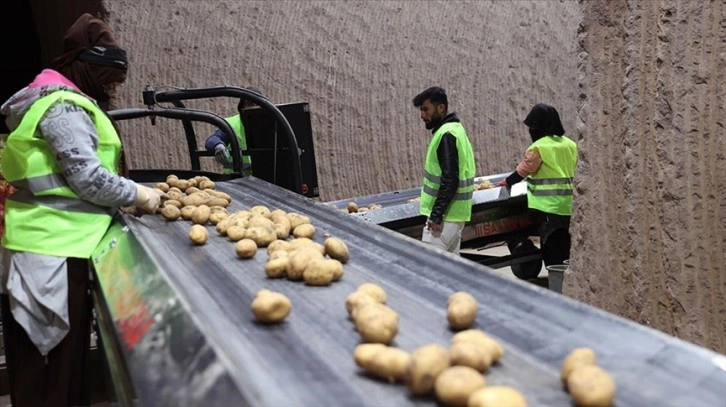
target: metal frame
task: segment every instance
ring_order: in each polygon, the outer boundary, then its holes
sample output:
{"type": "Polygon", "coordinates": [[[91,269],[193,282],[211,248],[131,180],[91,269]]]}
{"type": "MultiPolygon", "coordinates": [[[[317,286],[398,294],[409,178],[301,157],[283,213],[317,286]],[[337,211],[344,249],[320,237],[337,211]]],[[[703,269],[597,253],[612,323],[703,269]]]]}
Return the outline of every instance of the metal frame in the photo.
{"type": "MultiPolygon", "coordinates": [[[[180,108],[184,107],[183,100],[190,100],[223,97],[231,97],[246,100],[250,100],[262,108],[267,110],[273,115],[287,137],[290,145],[289,159],[293,167],[294,179],[293,192],[303,194],[302,168],[300,160],[300,153],[296,137],[288,121],[276,106],[265,97],[255,92],[245,88],[222,86],[223,87],[191,88],[166,91],[156,91],[150,88],[143,92],[143,103],[153,110],[157,103],[169,102],[180,108]]],[[[192,156],[192,169],[199,169],[198,155],[196,157],[196,139],[189,123],[184,125],[188,142],[194,141],[194,150],[190,149],[192,156]]],[[[235,147],[232,155],[234,172],[239,172],[241,168],[241,159],[239,155],[239,147],[236,137],[232,137],[235,147]]],[[[212,155],[207,153],[199,155],[212,155]]]]}

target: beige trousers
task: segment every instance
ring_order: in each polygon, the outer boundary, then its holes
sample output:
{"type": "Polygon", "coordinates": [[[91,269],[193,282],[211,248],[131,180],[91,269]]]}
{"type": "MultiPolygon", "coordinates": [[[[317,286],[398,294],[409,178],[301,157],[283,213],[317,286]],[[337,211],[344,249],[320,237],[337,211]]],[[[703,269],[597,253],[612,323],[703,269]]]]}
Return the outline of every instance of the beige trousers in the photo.
{"type": "Polygon", "coordinates": [[[462,232],[465,224],[464,222],[442,222],[442,227],[440,231],[434,232],[425,225],[423,228],[422,241],[444,250],[459,255],[462,232]]]}

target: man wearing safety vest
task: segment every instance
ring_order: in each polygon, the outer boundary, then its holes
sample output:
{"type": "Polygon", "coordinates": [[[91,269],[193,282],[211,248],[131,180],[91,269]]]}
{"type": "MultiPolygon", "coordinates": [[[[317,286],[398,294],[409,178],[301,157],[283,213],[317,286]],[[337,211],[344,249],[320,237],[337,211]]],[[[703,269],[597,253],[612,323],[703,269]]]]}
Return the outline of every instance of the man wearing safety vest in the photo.
{"type": "MultiPolygon", "coordinates": [[[[207,138],[205,142],[205,150],[214,152],[216,161],[223,166],[223,174],[230,174],[232,171],[232,158],[231,154],[232,148],[232,141],[229,136],[220,129],[217,129],[214,133],[207,138]]],[[[238,114],[225,118],[237,137],[240,150],[247,150],[247,143],[245,129],[241,119],[241,115],[238,114]]],[[[242,160],[242,173],[248,176],[252,174],[252,168],[251,157],[246,154],[241,156],[242,160]]],[[[250,100],[241,100],[238,105],[238,112],[255,105],[250,100]]],[[[258,89],[251,87],[247,89],[258,94],[262,95],[258,89]]]]}
{"type": "Polygon", "coordinates": [[[569,223],[572,211],[573,189],[572,183],[577,163],[577,147],[575,142],[566,136],[557,109],[544,103],[539,103],[534,106],[526,117],[524,123],[528,128],[533,143],[528,148],[523,159],[512,174],[498,183],[498,186],[510,186],[527,178],[528,207],[541,215],[540,243],[544,265],[560,264],[569,259],[570,245],[569,223]]]}
{"type": "Polygon", "coordinates": [[[430,141],[426,154],[423,181],[420,198],[420,213],[428,218],[423,230],[422,241],[450,252],[459,254],[462,231],[466,222],[471,219],[473,193],[474,189],[475,163],[473,149],[463,126],[455,113],[448,113],[448,100],[445,90],[439,87],[432,87],[425,90],[413,99],[413,105],[419,108],[421,118],[433,135],[430,141]]]}
{"type": "Polygon", "coordinates": [[[11,399],[13,406],[72,406],[89,404],[88,378],[85,365],[88,358],[90,331],[89,258],[110,226],[115,209],[132,204],[139,212],[154,213],[159,207],[162,192],[136,183],[119,175],[117,170],[121,152],[121,142],[112,122],[101,106],[107,103],[118,85],[126,79],[127,60],[125,51],[119,47],[105,22],[85,13],[71,26],[63,40],[63,54],[53,62],[53,69],[45,69],[26,87],[14,94],[0,109],[10,130],[1,160],[3,176],[17,190],[7,198],[5,209],[6,230],[2,238],[1,296],[4,344],[11,399]]]}

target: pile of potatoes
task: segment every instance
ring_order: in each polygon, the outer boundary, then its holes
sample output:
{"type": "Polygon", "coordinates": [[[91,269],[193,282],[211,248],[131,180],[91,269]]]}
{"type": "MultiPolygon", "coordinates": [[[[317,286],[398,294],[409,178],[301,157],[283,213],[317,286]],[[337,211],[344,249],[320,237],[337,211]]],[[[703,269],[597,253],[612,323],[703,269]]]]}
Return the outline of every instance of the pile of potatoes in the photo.
{"type": "Polygon", "coordinates": [[[159,213],[168,221],[175,221],[179,219],[190,220],[193,224],[189,232],[190,239],[194,244],[202,245],[208,241],[208,233],[205,226],[208,222],[214,225],[227,216],[227,208],[232,200],[231,196],[223,192],[215,190],[215,183],[205,176],[198,176],[188,179],[179,179],[177,175],[172,174],[166,177],[166,182],[157,183],[154,187],[166,193],[166,197],[162,201],[159,213]]]}
{"type": "Polygon", "coordinates": [[[447,303],[447,318],[451,329],[460,331],[453,335],[449,348],[436,344],[423,345],[410,353],[390,345],[398,332],[399,319],[397,313],[387,306],[387,294],[378,284],[364,283],[346,297],[346,308],[363,342],[354,349],[354,359],[357,365],[370,374],[392,383],[401,382],[406,384],[411,395],[420,397],[434,393],[443,406],[473,406],[478,407],[497,406],[526,407],[526,401],[522,394],[515,389],[503,386],[486,386],[485,374],[493,364],[497,364],[504,354],[504,348],[494,339],[480,329],[470,329],[476,319],[477,305],[476,299],[468,293],[461,291],[452,294],[447,303]]]}
{"type": "Polygon", "coordinates": [[[615,397],[616,390],[616,386],[615,382],[609,373],[597,365],[597,358],[595,352],[590,348],[582,347],[573,349],[566,357],[561,366],[561,379],[565,388],[570,394],[575,405],[581,407],[607,407],[612,405],[615,397]]]}
{"type": "Polygon", "coordinates": [[[474,185],[474,190],[482,190],[487,189],[494,188],[495,185],[489,180],[483,180],[482,182],[477,184],[476,182],[474,185]]]}
{"type": "MultiPolygon", "coordinates": [[[[427,344],[416,349],[411,353],[384,343],[362,343],[354,349],[354,359],[356,364],[370,374],[393,383],[405,383],[411,396],[423,396],[435,394],[440,403],[445,406],[497,407],[501,406],[526,407],[527,403],[523,395],[515,389],[507,386],[487,386],[484,374],[492,364],[497,363],[504,353],[502,346],[494,339],[481,330],[469,329],[456,334],[452,337],[450,349],[438,344],[427,344]]],[[[355,310],[357,300],[350,295],[351,310],[355,310]]],[[[368,304],[381,304],[377,302],[372,303],[362,300],[368,304]]]]}
{"type": "Polygon", "coordinates": [[[345,206],[347,207],[340,210],[347,213],[364,213],[372,210],[381,209],[383,205],[377,204],[370,204],[366,206],[359,207],[357,203],[352,201],[345,206]]]}

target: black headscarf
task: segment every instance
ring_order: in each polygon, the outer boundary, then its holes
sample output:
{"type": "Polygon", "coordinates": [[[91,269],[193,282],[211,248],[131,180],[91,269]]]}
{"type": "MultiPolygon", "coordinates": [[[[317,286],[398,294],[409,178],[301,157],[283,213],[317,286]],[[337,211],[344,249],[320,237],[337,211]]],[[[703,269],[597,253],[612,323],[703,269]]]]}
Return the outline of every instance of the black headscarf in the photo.
{"type": "Polygon", "coordinates": [[[104,86],[116,82],[121,83],[126,79],[127,65],[126,52],[118,46],[116,41],[108,26],[101,20],[85,12],[66,32],[63,41],[63,54],[53,61],[53,68],[69,79],[85,93],[102,104],[108,101],[109,97],[104,90],[104,86]]]}
{"type": "Polygon", "coordinates": [[[531,110],[523,121],[529,128],[531,137],[533,142],[545,136],[551,135],[560,136],[564,135],[565,131],[563,127],[557,110],[552,106],[542,103],[537,103],[531,110]]]}

